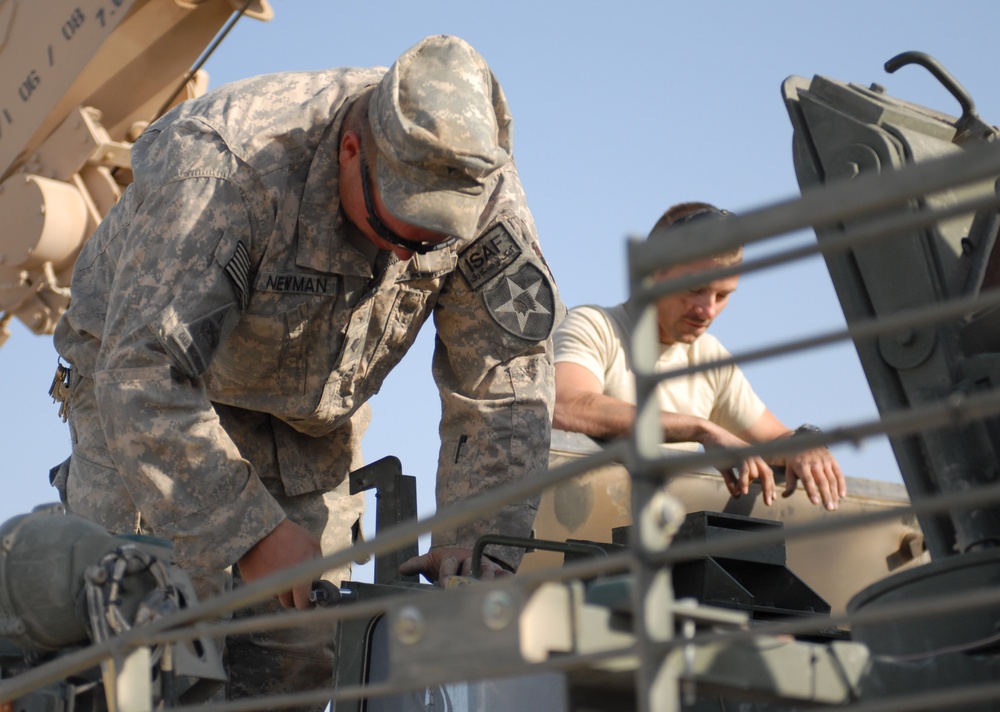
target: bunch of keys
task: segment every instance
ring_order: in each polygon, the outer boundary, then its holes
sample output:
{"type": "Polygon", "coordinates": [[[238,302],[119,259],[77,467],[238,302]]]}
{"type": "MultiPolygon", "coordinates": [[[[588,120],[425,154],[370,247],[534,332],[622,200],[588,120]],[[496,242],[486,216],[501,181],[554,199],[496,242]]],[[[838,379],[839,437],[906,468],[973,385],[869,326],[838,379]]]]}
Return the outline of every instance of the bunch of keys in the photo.
{"type": "Polygon", "coordinates": [[[68,417],[69,395],[69,388],[71,367],[59,361],[49,392],[54,402],[59,403],[59,408],[58,415],[65,423],[68,417]]]}

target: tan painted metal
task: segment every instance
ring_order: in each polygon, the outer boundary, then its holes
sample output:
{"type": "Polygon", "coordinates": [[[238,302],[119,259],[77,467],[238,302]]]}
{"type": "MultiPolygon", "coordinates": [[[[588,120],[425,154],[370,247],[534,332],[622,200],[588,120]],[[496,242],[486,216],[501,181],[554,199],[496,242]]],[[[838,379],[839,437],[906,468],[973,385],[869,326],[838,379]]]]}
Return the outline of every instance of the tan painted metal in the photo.
{"type": "Polygon", "coordinates": [[[268,21],[274,14],[266,0],[71,0],[0,0],[0,180],[0,217],[6,226],[0,238],[0,345],[7,338],[6,323],[14,315],[37,334],[49,334],[68,303],[68,289],[73,263],[85,240],[118,199],[131,178],[129,158],[130,145],[161,110],[206,91],[207,75],[188,71],[237,9],[247,6],[246,16],[268,21]]]}
{"type": "MultiPolygon", "coordinates": [[[[929,556],[923,551],[921,531],[914,517],[904,512],[897,518],[860,529],[850,528],[835,533],[786,541],[787,567],[832,606],[832,614],[843,613],[847,602],[858,591],[896,571],[929,561],[929,556]]],[[[734,500],[729,494],[718,471],[708,470],[677,475],[666,489],[683,503],[688,512],[706,511],[730,513],[783,522],[787,526],[828,518],[847,518],[867,512],[904,507],[909,501],[904,487],[899,484],[848,477],[848,496],[834,513],[811,504],[801,487],[789,499],[779,498],[770,508],[763,504],[759,488],[752,488],[749,496],[734,500]]],[[[560,541],[571,539],[611,542],[611,529],[631,524],[629,474],[621,464],[600,468],[543,493],[534,527],[536,538],[560,541]]],[[[586,437],[556,431],[550,456],[550,466],[587,455],[596,445],[586,437]]],[[[526,555],[519,570],[524,572],[562,565],[563,554],[537,551],[526,555]]]]}

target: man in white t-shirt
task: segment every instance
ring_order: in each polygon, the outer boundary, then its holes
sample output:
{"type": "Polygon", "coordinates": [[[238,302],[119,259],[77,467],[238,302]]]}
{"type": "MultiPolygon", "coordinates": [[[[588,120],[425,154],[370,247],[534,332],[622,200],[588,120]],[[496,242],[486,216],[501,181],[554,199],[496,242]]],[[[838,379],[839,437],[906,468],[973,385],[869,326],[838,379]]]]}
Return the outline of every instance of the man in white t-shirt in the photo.
{"type": "MultiPolygon", "coordinates": [[[[635,417],[635,385],[628,351],[634,316],[628,303],[609,308],[583,306],[573,309],[554,333],[556,400],[553,427],[605,440],[630,436],[635,417]]],[[[760,400],[737,365],[726,366],[660,382],[658,389],[665,443],[684,448],[738,447],[817,430],[813,425],[789,430],[760,400]]],[[[726,306],[737,285],[738,275],[708,281],[699,287],[665,296],[656,303],[661,351],[656,368],[662,373],[731,357],[728,351],[706,330],[726,306]]],[[[725,478],[733,497],[748,493],[750,481],[760,480],[765,503],[770,505],[776,496],[772,465],[784,465],[787,479],[784,497],[792,493],[801,479],[811,501],[833,511],[847,491],[844,476],[829,449],[819,448],[767,461],[756,455],[742,461],[737,478],[725,478]]],[[[706,203],[692,202],[672,206],[655,225],[648,239],[668,239],[672,229],[696,220],[726,220],[731,214],[706,203]]],[[[742,247],[731,251],[664,270],[659,276],[665,279],[708,271],[741,262],[742,247]]]]}

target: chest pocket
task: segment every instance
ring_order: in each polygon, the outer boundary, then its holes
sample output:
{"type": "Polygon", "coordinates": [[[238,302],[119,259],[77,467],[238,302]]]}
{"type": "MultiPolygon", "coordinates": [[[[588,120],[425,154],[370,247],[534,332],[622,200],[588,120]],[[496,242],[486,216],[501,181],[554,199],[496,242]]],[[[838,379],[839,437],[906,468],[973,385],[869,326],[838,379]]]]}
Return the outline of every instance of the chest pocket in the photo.
{"type": "Polygon", "coordinates": [[[342,343],[341,330],[347,317],[336,307],[340,291],[338,277],[333,276],[263,272],[257,274],[254,289],[239,321],[218,351],[207,380],[213,400],[248,409],[272,413],[280,417],[301,418],[314,410],[328,373],[325,368],[342,343]]]}
{"type": "Polygon", "coordinates": [[[403,264],[396,264],[378,285],[369,285],[365,295],[353,308],[343,348],[323,398],[323,408],[342,413],[350,413],[379,391],[385,378],[414,342],[420,329],[429,316],[436,302],[447,267],[437,270],[411,270],[406,274],[403,264]]]}
{"type": "Polygon", "coordinates": [[[304,394],[306,382],[305,335],[310,315],[307,303],[301,303],[276,314],[244,313],[213,361],[210,382],[215,393],[241,399],[245,407],[252,407],[245,400],[282,395],[300,396],[304,394]]]}
{"type": "Polygon", "coordinates": [[[413,343],[421,327],[428,318],[433,302],[432,296],[435,289],[402,283],[391,302],[374,309],[369,329],[369,344],[375,344],[370,350],[366,348],[364,378],[369,396],[376,393],[389,372],[400,360],[413,343]]]}

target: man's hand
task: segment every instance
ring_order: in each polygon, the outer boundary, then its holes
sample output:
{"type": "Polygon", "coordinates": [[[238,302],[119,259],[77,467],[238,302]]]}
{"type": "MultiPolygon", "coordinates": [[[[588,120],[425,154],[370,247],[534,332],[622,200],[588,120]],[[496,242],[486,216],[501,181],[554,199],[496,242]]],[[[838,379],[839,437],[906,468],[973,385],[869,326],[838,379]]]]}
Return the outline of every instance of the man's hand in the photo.
{"type": "MultiPolygon", "coordinates": [[[[723,478],[730,493],[734,498],[749,493],[749,486],[752,481],[759,480],[762,488],[763,498],[764,503],[769,507],[775,499],[776,490],[773,472],[770,466],[759,456],[750,456],[742,461],[739,466],[732,468],[733,475],[723,470],[723,478]]],[[[739,438],[720,427],[712,427],[702,441],[707,451],[714,447],[721,448],[744,448],[750,446],[747,442],[739,438]]]]}
{"type": "MultiPolygon", "coordinates": [[[[259,541],[237,561],[242,579],[248,583],[267,576],[277,571],[292,567],[304,561],[323,556],[318,541],[304,529],[290,520],[286,518],[269,534],[259,541]]],[[[278,595],[279,602],[286,608],[308,609],[313,605],[309,600],[311,582],[306,582],[278,595]]]]}
{"type": "MultiPolygon", "coordinates": [[[[399,570],[401,575],[413,575],[422,574],[430,581],[443,586],[447,578],[455,575],[470,576],[472,568],[472,550],[458,547],[442,547],[433,549],[423,555],[412,558],[402,564],[399,570]]],[[[491,580],[514,574],[483,556],[480,571],[480,580],[491,580]]]]}
{"type": "Polygon", "coordinates": [[[838,463],[827,448],[819,448],[788,456],[785,463],[786,475],[786,486],[782,496],[787,498],[795,491],[798,481],[802,481],[810,500],[814,505],[822,502],[826,509],[832,511],[838,509],[840,499],[847,494],[846,481],[838,463]]]}

